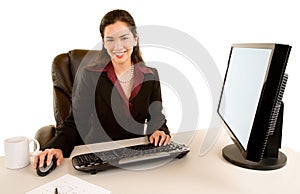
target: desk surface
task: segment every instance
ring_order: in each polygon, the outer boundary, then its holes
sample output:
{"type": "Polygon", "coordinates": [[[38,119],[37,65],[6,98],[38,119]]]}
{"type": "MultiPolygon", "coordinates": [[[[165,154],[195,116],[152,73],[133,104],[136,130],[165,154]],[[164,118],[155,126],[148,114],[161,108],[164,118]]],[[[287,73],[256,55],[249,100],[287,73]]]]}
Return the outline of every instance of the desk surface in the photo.
{"type": "MultiPolygon", "coordinates": [[[[60,177],[68,173],[79,178],[100,186],[110,191],[114,194],[137,193],[182,193],[203,193],[207,194],[218,193],[238,193],[236,194],[270,193],[275,194],[279,193],[300,194],[300,170],[299,166],[300,162],[300,153],[287,148],[281,149],[288,157],[287,165],[280,169],[269,171],[259,171],[244,169],[233,165],[224,160],[221,152],[223,147],[231,142],[225,131],[222,131],[218,140],[210,151],[205,156],[199,156],[199,149],[206,132],[205,130],[200,130],[192,135],[186,133],[187,137],[192,137],[192,141],[189,145],[191,152],[185,157],[181,159],[172,161],[159,167],[140,170],[116,169],[100,172],[95,175],[86,174],[75,170],[72,166],[70,158],[64,160],[61,166],[46,177],[40,177],[36,175],[32,165],[26,167],[18,170],[9,170],[4,167],[4,157],[0,157],[0,177],[1,193],[24,193],[60,177]]],[[[73,155],[84,151],[87,147],[79,146],[73,151],[73,155]]],[[[180,141],[182,135],[174,138],[180,141]]]]}

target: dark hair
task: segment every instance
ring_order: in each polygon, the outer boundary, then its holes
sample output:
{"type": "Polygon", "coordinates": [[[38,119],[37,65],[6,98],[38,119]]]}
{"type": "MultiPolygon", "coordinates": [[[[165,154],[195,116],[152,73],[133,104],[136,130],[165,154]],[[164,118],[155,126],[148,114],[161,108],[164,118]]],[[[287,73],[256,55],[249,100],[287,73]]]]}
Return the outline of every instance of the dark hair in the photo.
{"type": "MultiPolygon", "coordinates": [[[[104,37],[104,31],[106,26],[116,23],[118,21],[120,21],[126,23],[130,29],[130,30],[133,34],[134,37],[137,37],[137,33],[136,26],[135,22],[133,18],[130,14],[130,13],[124,10],[117,9],[109,12],[102,18],[100,25],[100,33],[103,41],[104,37]]],[[[133,48],[133,52],[131,56],[131,61],[132,59],[133,63],[139,63],[144,62],[142,58],[140,49],[139,48],[139,42],[137,39],[137,45],[133,48]]],[[[103,55],[107,54],[107,58],[109,55],[103,45],[102,47],[103,53],[103,55]]]]}

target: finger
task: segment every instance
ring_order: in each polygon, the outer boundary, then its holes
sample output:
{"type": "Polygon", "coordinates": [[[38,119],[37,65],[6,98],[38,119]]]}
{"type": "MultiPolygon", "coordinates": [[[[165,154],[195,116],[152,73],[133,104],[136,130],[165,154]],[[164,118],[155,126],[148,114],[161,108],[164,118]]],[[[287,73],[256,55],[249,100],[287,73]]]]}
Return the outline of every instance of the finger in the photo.
{"type": "Polygon", "coordinates": [[[159,146],[163,145],[166,139],[166,135],[162,134],[160,135],[159,146]]]}
{"type": "Polygon", "coordinates": [[[155,131],[150,137],[150,143],[155,144],[153,145],[157,146],[159,138],[159,131],[155,131]]]}
{"type": "Polygon", "coordinates": [[[42,152],[39,156],[39,167],[43,167],[45,158],[47,154],[47,151],[42,152]]]}
{"type": "Polygon", "coordinates": [[[160,139],[160,135],[155,134],[154,139],[154,145],[157,146],[158,146],[159,141],[160,139]]]}
{"type": "Polygon", "coordinates": [[[155,145],[156,147],[157,142],[156,138],[157,140],[157,136],[156,133],[153,133],[150,137],[149,139],[150,143],[155,145]]]}
{"type": "Polygon", "coordinates": [[[53,156],[54,154],[52,149],[51,151],[48,152],[47,157],[47,161],[46,162],[48,167],[51,163],[53,158],[53,156]]]}
{"type": "Polygon", "coordinates": [[[55,156],[57,160],[56,163],[58,167],[61,163],[63,159],[63,154],[61,150],[57,149],[57,151],[55,155],[55,156]]]}
{"type": "Polygon", "coordinates": [[[60,166],[63,159],[64,158],[58,158],[56,162],[56,165],[59,166],[60,166]]]}
{"type": "Polygon", "coordinates": [[[150,143],[153,144],[154,140],[153,134],[152,134],[149,139],[150,143]]]}
{"type": "Polygon", "coordinates": [[[166,135],[166,139],[165,140],[164,145],[166,145],[170,144],[171,140],[171,137],[168,135],[166,135]]]}

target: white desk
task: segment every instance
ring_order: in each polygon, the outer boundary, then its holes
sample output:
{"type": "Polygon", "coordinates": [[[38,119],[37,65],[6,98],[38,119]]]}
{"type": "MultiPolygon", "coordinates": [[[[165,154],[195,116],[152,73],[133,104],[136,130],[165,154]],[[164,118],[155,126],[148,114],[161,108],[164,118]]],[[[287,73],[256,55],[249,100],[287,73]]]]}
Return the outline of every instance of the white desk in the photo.
{"type": "MultiPolygon", "coordinates": [[[[18,170],[9,170],[4,167],[4,157],[0,157],[0,186],[1,192],[6,194],[13,193],[15,194],[24,193],[53,180],[58,178],[67,173],[80,178],[94,184],[99,185],[115,194],[138,193],[146,194],[147,193],[181,193],[179,194],[198,193],[208,194],[215,193],[235,193],[239,194],[270,193],[275,194],[279,193],[292,194],[300,194],[300,153],[294,151],[288,148],[282,150],[288,157],[287,165],[280,169],[272,171],[259,171],[244,169],[233,165],[224,160],[221,154],[222,147],[232,142],[226,132],[223,132],[217,142],[207,155],[200,157],[198,155],[200,146],[205,135],[205,131],[199,130],[195,135],[190,145],[191,151],[187,156],[179,160],[173,161],[163,166],[147,170],[136,170],[116,169],[100,172],[95,175],[86,174],[75,170],[72,166],[71,159],[65,159],[62,165],[46,177],[40,177],[36,175],[32,165],[18,170]]],[[[85,147],[75,147],[74,154],[84,151],[85,147]]]]}

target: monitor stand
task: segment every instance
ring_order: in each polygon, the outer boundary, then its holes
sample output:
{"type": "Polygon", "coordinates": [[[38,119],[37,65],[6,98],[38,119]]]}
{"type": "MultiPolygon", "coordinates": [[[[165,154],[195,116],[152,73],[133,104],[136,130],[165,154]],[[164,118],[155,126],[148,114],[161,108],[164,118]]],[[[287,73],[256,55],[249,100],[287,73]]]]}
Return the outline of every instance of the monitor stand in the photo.
{"type": "Polygon", "coordinates": [[[278,158],[264,157],[261,161],[257,162],[253,162],[245,159],[242,155],[241,151],[239,149],[235,144],[233,144],[226,146],[222,151],[223,157],[228,161],[235,165],[245,168],[257,170],[273,170],[278,169],[282,167],[286,164],[287,159],[286,155],[279,151],[278,156],[278,158]]]}
{"type": "Polygon", "coordinates": [[[263,153],[263,156],[261,160],[257,162],[252,161],[248,160],[243,156],[241,151],[240,150],[237,146],[238,145],[232,144],[227,146],[222,150],[223,156],[225,159],[234,164],[238,166],[250,169],[261,170],[272,170],[277,169],[283,167],[286,163],[287,162],[287,158],[285,154],[279,151],[280,146],[281,148],[282,129],[284,105],[284,104],[281,100],[281,105],[278,113],[278,117],[276,117],[276,124],[275,124],[273,133],[268,136],[267,143],[263,153]]]}

